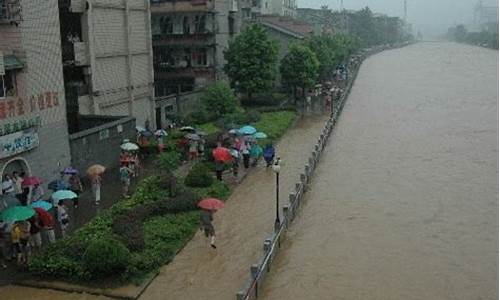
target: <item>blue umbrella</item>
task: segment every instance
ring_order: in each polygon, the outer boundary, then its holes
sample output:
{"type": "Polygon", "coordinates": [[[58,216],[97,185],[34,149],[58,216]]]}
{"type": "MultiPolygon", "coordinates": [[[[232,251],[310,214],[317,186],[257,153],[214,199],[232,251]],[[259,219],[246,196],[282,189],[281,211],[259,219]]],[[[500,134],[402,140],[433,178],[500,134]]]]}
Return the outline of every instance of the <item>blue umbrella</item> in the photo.
{"type": "Polygon", "coordinates": [[[31,205],[32,208],[40,208],[46,211],[50,210],[53,206],[51,203],[41,200],[40,200],[33,202],[31,205]]]}
{"type": "Polygon", "coordinates": [[[242,134],[247,135],[251,135],[257,132],[257,130],[252,126],[246,125],[248,126],[245,126],[239,129],[239,132],[242,134]]]}
{"type": "Polygon", "coordinates": [[[72,199],[78,198],[78,195],[72,191],[68,190],[60,190],[52,194],[52,198],[56,201],[64,200],[69,199],[71,200],[72,199]]]}
{"type": "Polygon", "coordinates": [[[258,132],[254,134],[253,133],[253,137],[257,139],[263,139],[267,138],[267,134],[266,134],[263,132],[258,132]]]}

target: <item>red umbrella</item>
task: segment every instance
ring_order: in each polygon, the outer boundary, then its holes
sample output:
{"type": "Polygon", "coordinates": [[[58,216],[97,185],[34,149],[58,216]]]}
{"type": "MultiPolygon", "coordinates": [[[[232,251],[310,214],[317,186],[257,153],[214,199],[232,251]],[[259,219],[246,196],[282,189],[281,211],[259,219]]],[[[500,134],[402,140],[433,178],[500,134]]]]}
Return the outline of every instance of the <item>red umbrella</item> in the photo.
{"type": "Polygon", "coordinates": [[[233,158],[230,152],[230,150],[224,147],[216,147],[212,152],[213,156],[216,161],[227,162],[227,161],[231,161],[233,158]]]}
{"type": "Polygon", "coordinates": [[[53,216],[41,208],[34,208],[34,209],[38,215],[44,227],[53,227],[54,225],[54,220],[53,216]]]}
{"type": "Polygon", "coordinates": [[[224,202],[221,201],[221,200],[214,198],[207,198],[202,200],[198,203],[198,205],[199,207],[204,209],[211,210],[215,210],[220,209],[224,207],[224,202]]]}
{"type": "Polygon", "coordinates": [[[25,177],[22,182],[22,187],[34,186],[42,183],[42,181],[39,177],[35,176],[30,176],[32,177],[25,177]]]}

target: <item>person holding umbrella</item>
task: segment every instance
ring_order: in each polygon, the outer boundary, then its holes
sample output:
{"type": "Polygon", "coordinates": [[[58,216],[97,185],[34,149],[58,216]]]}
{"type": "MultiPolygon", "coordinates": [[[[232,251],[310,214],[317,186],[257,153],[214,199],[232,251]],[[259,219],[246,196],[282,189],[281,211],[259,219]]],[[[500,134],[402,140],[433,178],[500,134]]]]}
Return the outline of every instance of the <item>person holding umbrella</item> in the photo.
{"type": "Polygon", "coordinates": [[[55,235],[54,228],[55,224],[54,219],[51,214],[50,214],[41,208],[34,208],[39,218],[40,224],[43,232],[50,244],[55,243],[56,239],[55,240],[55,235]]]}
{"type": "Polygon", "coordinates": [[[263,156],[266,162],[266,166],[267,168],[271,166],[273,162],[275,155],[275,150],[274,146],[270,143],[266,145],[263,151],[263,156]]]}
{"type": "Polygon", "coordinates": [[[95,198],[95,205],[99,205],[101,197],[100,193],[101,187],[102,178],[101,175],[105,172],[106,168],[102,165],[96,164],[97,165],[93,165],[87,169],[87,173],[89,176],[91,180],[92,190],[94,194],[95,198]]]}
{"type": "Polygon", "coordinates": [[[198,204],[199,207],[202,208],[200,215],[200,231],[203,230],[207,238],[211,237],[210,238],[210,246],[215,249],[217,248],[215,244],[215,231],[214,227],[212,223],[213,219],[213,214],[219,209],[223,208],[224,204],[222,201],[214,198],[208,198],[201,200],[198,204]]]}
{"type": "MultiPolygon", "coordinates": [[[[80,195],[83,191],[83,186],[82,184],[79,176],[78,173],[74,173],[73,175],[72,173],[69,179],[70,190],[74,192],[75,194],[80,195]]],[[[76,198],[72,201],[74,201],[74,207],[75,209],[78,208],[79,198],[76,198]]]]}
{"type": "Polygon", "coordinates": [[[119,170],[120,182],[121,180],[123,186],[122,193],[123,197],[125,198],[129,198],[128,192],[133,171],[129,168],[127,166],[125,163],[122,163],[120,168],[119,170]]]}
{"type": "Polygon", "coordinates": [[[258,161],[262,155],[263,151],[262,147],[260,147],[257,143],[253,143],[250,150],[250,156],[252,159],[252,167],[258,166],[257,165],[258,161]]]}
{"type": "Polygon", "coordinates": [[[62,238],[65,238],[66,236],[69,225],[69,216],[67,208],[64,204],[64,200],[60,200],[58,201],[57,210],[57,218],[60,225],[61,230],[62,238]]]}

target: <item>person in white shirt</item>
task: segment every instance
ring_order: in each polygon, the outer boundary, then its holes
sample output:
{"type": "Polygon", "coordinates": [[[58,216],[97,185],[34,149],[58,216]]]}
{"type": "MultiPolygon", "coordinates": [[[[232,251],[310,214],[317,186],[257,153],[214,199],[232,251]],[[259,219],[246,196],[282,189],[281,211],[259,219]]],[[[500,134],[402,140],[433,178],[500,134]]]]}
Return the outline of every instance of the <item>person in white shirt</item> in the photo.
{"type": "Polygon", "coordinates": [[[6,174],[4,175],[4,179],[2,182],[2,192],[5,196],[7,194],[14,195],[15,195],[14,182],[8,174],[6,174]]]}

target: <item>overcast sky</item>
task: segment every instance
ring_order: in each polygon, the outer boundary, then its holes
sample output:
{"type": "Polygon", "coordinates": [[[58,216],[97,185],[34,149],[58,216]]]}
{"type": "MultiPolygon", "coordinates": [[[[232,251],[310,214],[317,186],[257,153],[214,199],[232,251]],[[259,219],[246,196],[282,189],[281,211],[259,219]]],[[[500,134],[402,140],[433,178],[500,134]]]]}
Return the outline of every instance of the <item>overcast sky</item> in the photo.
{"type": "MultiPolygon", "coordinates": [[[[408,21],[413,24],[414,28],[421,30],[425,34],[433,34],[445,32],[447,28],[455,24],[465,23],[466,24],[472,22],[473,14],[473,8],[478,0],[407,0],[408,16],[408,21]]],[[[375,12],[384,13],[391,16],[404,16],[404,0],[344,0],[344,7],[347,9],[359,9],[368,6],[375,12]]],[[[323,5],[327,5],[334,10],[339,9],[341,0],[298,0],[298,7],[305,7],[318,8],[323,5]]],[[[483,3],[495,3],[495,0],[483,0],[483,3]]]]}

